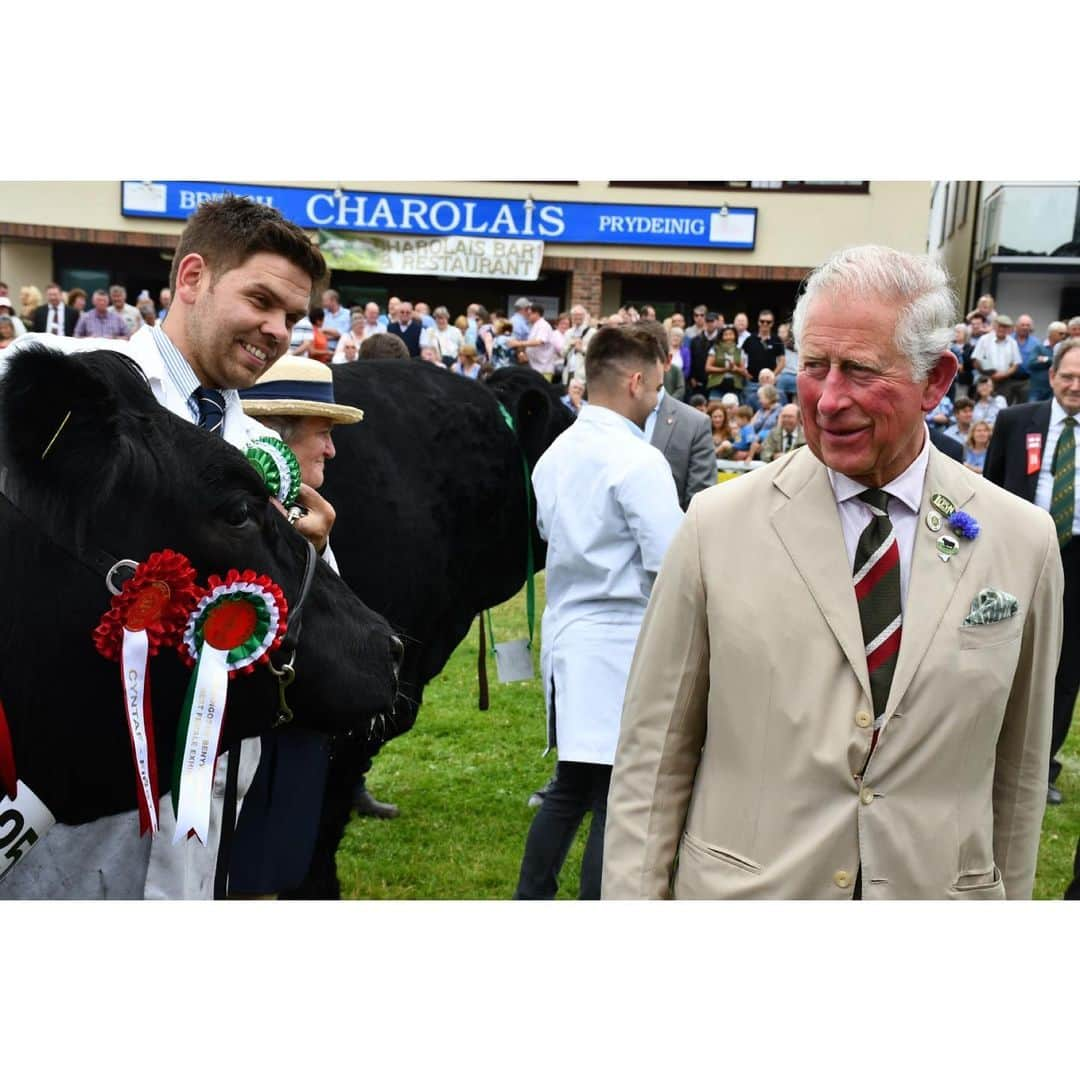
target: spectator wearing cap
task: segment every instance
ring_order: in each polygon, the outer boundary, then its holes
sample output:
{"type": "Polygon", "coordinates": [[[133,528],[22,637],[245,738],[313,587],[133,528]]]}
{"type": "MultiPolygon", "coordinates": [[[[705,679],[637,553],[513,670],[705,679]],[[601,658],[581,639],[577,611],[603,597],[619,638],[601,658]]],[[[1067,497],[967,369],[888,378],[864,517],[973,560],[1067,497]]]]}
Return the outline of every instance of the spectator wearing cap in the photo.
{"type": "Polygon", "coordinates": [[[529,326],[528,338],[517,345],[519,361],[523,353],[527,364],[549,381],[553,379],[557,357],[553,328],[543,317],[544,309],[541,304],[535,303],[528,308],[527,315],[529,326]]]}
{"type": "Polygon", "coordinates": [[[706,363],[709,352],[720,342],[720,316],[714,311],[706,311],[704,319],[704,327],[702,332],[693,337],[690,343],[690,370],[687,383],[689,393],[702,393],[707,395],[708,376],[706,370],[706,363]]]}
{"type": "Polygon", "coordinates": [[[1021,355],[1016,341],[1009,335],[1015,325],[1009,315],[999,314],[994,317],[992,333],[983,335],[979,340],[972,354],[972,360],[977,373],[988,377],[992,380],[996,393],[1004,396],[1009,405],[1023,400],[1022,395],[1026,396],[1026,387],[1016,377],[1021,365],[1021,355]]]}
{"type": "Polygon", "coordinates": [[[512,330],[511,337],[518,341],[526,341],[529,337],[530,324],[527,315],[531,302],[527,297],[519,297],[514,304],[514,313],[511,318],[512,330]]]}
{"type": "MultiPolygon", "coordinates": [[[[302,722],[282,728],[263,738],[259,767],[239,813],[229,868],[229,892],[235,896],[266,896],[299,887],[308,873],[318,831],[330,754],[330,737],[303,727],[302,722]]],[[[328,541],[335,514],[333,508],[316,490],[323,484],[325,464],[336,455],[331,431],[336,424],[354,424],[363,418],[362,410],[335,403],[332,373],[326,365],[307,358],[287,354],[240,396],[244,412],[275,431],[294,453],[300,466],[301,487],[297,503],[305,512],[295,520],[296,529],[308,537],[331,568],[338,570],[328,541]]]]}
{"type": "Polygon", "coordinates": [[[748,381],[744,391],[745,399],[752,404],[762,383],[761,372],[767,369],[777,376],[783,369],[785,362],[785,348],[783,342],[774,332],[775,318],[771,310],[764,309],[758,313],[758,332],[749,336],[743,341],[741,346],[747,358],[748,381]]]}
{"type": "Polygon", "coordinates": [[[11,322],[15,337],[21,336],[27,332],[25,325],[19,317],[15,314],[13,302],[10,297],[6,295],[0,295],[0,315],[8,317],[11,322]]]}

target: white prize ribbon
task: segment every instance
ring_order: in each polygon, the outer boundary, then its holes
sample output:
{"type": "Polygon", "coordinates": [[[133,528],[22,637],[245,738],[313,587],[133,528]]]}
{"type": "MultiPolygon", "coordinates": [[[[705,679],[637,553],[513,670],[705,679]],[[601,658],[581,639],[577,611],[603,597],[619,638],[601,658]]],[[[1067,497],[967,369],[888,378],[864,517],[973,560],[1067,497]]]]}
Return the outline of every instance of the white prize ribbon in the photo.
{"type": "Polygon", "coordinates": [[[206,846],[209,829],[212,792],[216,758],[225,708],[228,685],[227,653],[204,643],[198,665],[180,778],[174,844],[185,838],[191,829],[200,841],[206,846]]]}
{"type": "Polygon", "coordinates": [[[150,768],[150,753],[146,733],[145,705],[146,697],[146,677],[149,647],[148,636],[145,631],[131,631],[124,627],[120,670],[123,675],[125,708],[141,797],[149,817],[151,833],[158,833],[157,799],[152,787],[150,768]]]}
{"type": "Polygon", "coordinates": [[[14,801],[5,795],[0,800],[0,881],[6,876],[55,823],[55,819],[45,805],[22,781],[18,781],[14,801]]]}

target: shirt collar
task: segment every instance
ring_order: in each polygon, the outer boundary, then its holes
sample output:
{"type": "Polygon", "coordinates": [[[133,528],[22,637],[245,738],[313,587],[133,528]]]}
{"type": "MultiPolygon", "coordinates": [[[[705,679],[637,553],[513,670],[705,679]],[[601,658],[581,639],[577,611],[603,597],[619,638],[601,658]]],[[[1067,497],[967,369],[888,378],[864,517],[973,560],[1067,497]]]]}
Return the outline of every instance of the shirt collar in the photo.
{"type": "Polygon", "coordinates": [[[635,437],[644,440],[644,430],[622,415],[604,406],[584,402],[578,415],[579,421],[583,419],[609,427],[618,427],[621,422],[635,437]]]}
{"type": "Polygon", "coordinates": [[[658,393],[657,404],[651,412],[656,415],[664,399],[665,393],[665,388],[661,386],[658,393]]]}
{"type": "MultiPolygon", "coordinates": [[[[1056,397],[1051,396],[1051,404],[1050,427],[1061,426],[1065,418],[1069,415],[1060,404],[1056,397]]],[[[1080,414],[1075,418],[1080,420],[1080,414]]]]}
{"type": "MultiPolygon", "coordinates": [[[[914,513],[918,513],[921,503],[929,457],[930,439],[924,423],[924,442],[921,451],[904,472],[882,487],[887,493],[903,502],[914,513]]],[[[827,467],[828,476],[838,503],[842,503],[867,490],[868,486],[860,483],[827,467]]]]}

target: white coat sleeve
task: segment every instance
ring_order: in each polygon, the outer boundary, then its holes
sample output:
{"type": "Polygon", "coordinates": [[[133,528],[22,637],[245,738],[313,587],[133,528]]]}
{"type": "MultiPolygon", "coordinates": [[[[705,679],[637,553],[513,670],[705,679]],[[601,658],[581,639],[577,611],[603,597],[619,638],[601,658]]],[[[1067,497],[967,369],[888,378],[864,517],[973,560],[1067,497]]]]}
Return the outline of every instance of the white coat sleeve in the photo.
{"type": "Polygon", "coordinates": [[[641,464],[628,469],[617,491],[617,498],[641,552],[644,568],[654,575],[658,573],[671,541],[682,522],[683,516],[670,468],[662,454],[650,446],[653,452],[641,464]]]}

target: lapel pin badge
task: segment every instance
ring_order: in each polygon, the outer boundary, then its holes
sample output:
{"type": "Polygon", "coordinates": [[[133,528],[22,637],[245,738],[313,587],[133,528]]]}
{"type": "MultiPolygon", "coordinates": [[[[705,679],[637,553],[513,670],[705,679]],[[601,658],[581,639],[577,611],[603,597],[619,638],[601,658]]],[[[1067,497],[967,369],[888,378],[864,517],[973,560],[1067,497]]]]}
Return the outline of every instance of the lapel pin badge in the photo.
{"type": "Polygon", "coordinates": [[[930,501],[932,506],[946,519],[955,512],[956,508],[955,504],[945,496],[939,493],[934,493],[930,501]]]}
{"type": "Polygon", "coordinates": [[[935,533],[940,531],[942,527],[942,518],[934,509],[927,513],[925,521],[928,529],[935,533]]]}
{"type": "Polygon", "coordinates": [[[942,561],[947,563],[949,559],[959,551],[960,546],[958,541],[955,537],[948,535],[941,535],[937,541],[937,550],[942,561]]]}

